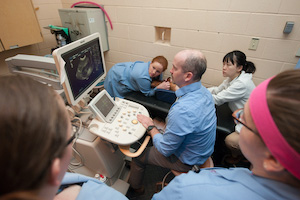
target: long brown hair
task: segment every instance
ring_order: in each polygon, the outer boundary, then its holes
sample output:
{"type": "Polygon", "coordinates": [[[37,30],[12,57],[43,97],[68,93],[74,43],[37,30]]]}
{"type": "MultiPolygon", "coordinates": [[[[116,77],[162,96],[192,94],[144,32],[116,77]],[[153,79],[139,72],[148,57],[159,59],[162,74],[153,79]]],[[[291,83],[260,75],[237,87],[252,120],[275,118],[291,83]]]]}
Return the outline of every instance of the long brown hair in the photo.
{"type": "Polygon", "coordinates": [[[51,163],[53,158],[62,156],[65,148],[69,119],[63,103],[57,93],[50,87],[33,80],[27,77],[19,76],[6,76],[0,78],[0,147],[0,158],[1,162],[0,169],[0,195],[18,191],[35,190],[43,186],[46,180],[51,163]]]}
{"type": "Polygon", "coordinates": [[[300,117],[300,69],[297,70],[291,70],[283,72],[279,74],[271,80],[268,86],[267,91],[267,103],[273,119],[281,133],[288,143],[300,154],[300,125],[299,121],[300,117]]]}

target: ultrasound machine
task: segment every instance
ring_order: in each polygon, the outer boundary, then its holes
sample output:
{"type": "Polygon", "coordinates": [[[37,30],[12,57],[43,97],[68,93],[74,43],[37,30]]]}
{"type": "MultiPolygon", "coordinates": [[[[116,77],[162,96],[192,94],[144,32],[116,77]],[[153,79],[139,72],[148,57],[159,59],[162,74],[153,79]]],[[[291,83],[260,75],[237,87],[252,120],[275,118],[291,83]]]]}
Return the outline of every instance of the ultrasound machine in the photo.
{"type": "MultiPolygon", "coordinates": [[[[100,81],[103,81],[106,75],[106,71],[100,36],[98,32],[86,37],[59,48],[53,51],[53,58],[47,59],[43,62],[48,62],[50,67],[45,71],[51,71],[55,65],[58,73],[53,79],[59,81],[63,88],[67,106],[71,119],[76,137],[73,144],[73,157],[69,165],[69,171],[93,177],[96,177],[125,195],[129,187],[128,180],[130,172],[126,165],[131,158],[139,155],[143,150],[150,139],[148,135],[138,151],[134,152],[129,146],[142,138],[146,130],[137,119],[138,114],[149,116],[147,109],[140,104],[128,100],[116,98],[114,99],[104,90],[98,93],[95,97],[91,98],[89,94],[100,81]]],[[[34,63],[37,62],[34,57],[21,56],[21,61],[17,57],[5,60],[13,73],[25,73],[15,65],[24,65],[24,57],[34,63]]],[[[38,64],[40,68],[44,67],[43,63],[38,64]]],[[[33,72],[38,70],[35,65],[33,72]]],[[[43,82],[50,83],[49,79],[43,82]]],[[[25,75],[30,75],[33,73],[26,73],[25,75]]],[[[37,76],[40,82],[41,77],[37,76]]],[[[45,69],[41,71],[44,73],[45,69]]]]}

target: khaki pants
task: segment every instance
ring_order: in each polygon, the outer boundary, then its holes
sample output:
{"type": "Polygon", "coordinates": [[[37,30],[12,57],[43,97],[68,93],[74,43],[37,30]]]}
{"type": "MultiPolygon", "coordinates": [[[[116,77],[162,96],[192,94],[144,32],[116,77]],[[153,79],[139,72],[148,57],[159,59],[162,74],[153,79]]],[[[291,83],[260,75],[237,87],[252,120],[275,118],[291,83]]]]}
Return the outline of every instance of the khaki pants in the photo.
{"type": "Polygon", "coordinates": [[[234,132],[230,134],[225,138],[225,143],[227,147],[231,150],[232,156],[232,157],[236,157],[235,158],[242,154],[239,146],[239,133],[235,132],[234,132]]]}
{"type": "Polygon", "coordinates": [[[147,147],[142,154],[138,157],[133,159],[131,163],[131,170],[130,174],[129,181],[128,181],[132,188],[137,189],[141,188],[145,171],[146,166],[149,165],[154,165],[176,170],[182,172],[186,172],[192,169],[192,166],[184,164],[174,155],[167,157],[164,156],[159,152],[157,150],[154,146],[150,147],[147,147]]]}

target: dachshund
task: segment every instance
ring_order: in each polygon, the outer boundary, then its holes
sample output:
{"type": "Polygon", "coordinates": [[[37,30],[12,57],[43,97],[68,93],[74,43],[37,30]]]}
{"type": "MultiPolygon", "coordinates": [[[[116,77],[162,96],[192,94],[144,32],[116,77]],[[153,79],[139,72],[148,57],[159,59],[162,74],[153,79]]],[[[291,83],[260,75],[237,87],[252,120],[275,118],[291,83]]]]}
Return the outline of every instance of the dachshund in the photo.
{"type": "Polygon", "coordinates": [[[178,88],[179,87],[175,84],[171,82],[171,79],[169,76],[167,79],[162,81],[158,80],[153,80],[151,84],[151,87],[154,88],[156,87],[161,83],[165,81],[166,81],[170,82],[170,90],[172,91],[176,91],[178,88]]]}

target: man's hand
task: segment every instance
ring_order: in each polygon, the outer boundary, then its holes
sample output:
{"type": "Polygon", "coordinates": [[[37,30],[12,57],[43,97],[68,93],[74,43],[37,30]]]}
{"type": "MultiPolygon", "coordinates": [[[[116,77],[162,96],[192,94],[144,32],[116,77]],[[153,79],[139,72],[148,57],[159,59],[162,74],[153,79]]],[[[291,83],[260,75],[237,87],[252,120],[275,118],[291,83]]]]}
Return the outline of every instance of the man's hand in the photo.
{"type": "Polygon", "coordinates": [[[169,90],[170,88],[170,82],[166,81],[163,81],[163,82],[159,84],[156,88],[158,89],[162,89],[169,90]]]}
{"type": "Polygon", "coordinates": [[[144,115],[139,115],[141,114],[137,115],[137,118],[140,123],[146,128],[151,125],[154,125],[153,120],[151,118],[144,115]]]}

